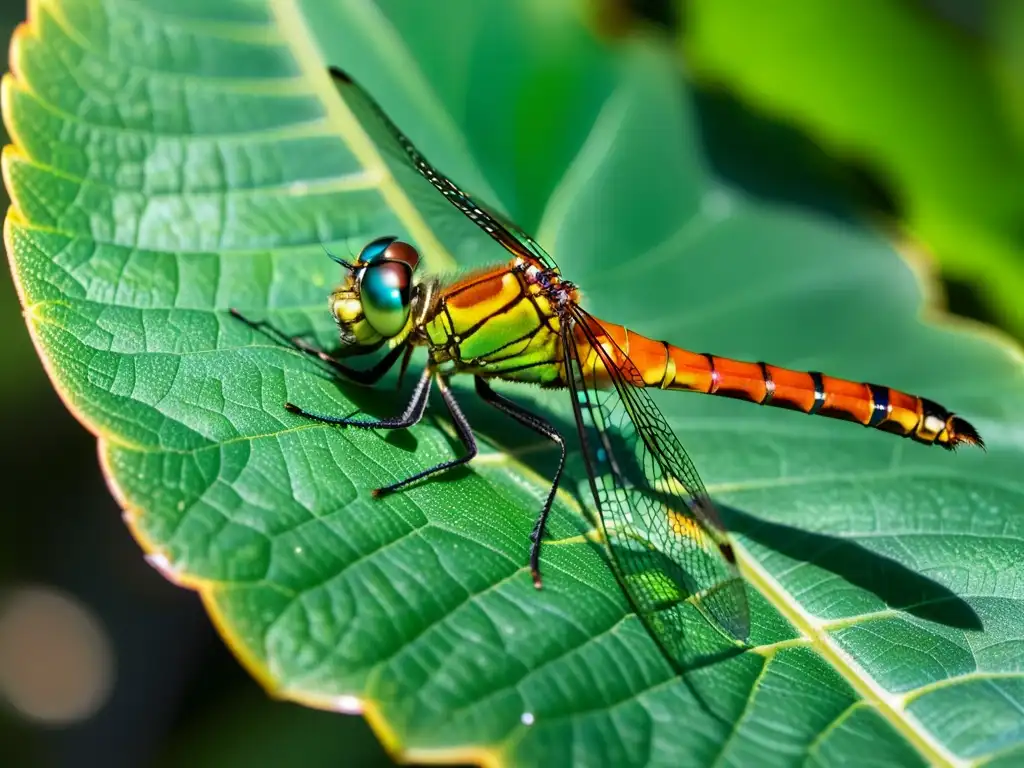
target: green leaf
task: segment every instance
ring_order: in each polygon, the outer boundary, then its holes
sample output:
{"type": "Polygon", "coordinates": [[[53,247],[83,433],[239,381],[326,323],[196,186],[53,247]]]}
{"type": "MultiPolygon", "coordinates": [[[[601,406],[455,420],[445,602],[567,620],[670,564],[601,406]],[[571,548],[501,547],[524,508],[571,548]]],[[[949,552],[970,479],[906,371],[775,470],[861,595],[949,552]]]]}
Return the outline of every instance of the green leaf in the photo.
{"type": "MultiPolygon", "coordinates": [[[[847,217],[766,195],[780,179],[760,177],[756,194],[729,169],[745,138],[686,90],[662,55],[638,44],[619,54],[598,47],[567,4],[465,1],[445,7],[407,3],[152,3],[108,1],[39,4],[12,44],[12,75],[3,80],[4,115],[13,140],[2,165],[13,202],[5,235],[30,330],[61,396],[99,439],[101,459],[136,537],[167,577],[199,591],[222,634],[248,669],[275,695],[338,711],[363,711],[388,748],[410,759],[526,764],[841,763],[871,755],[879,763],[936,764],[1024,755],[1021,467],[1024,369],[1019,352],[980,328],[924,322],[920,281],[888,244],[847,217]],[[371,392],[326,380],[316,366],[231,319],[232,305],[328,343],[332,332],[324,297],[338,274],[320,244],[343,254],[384,233],[413,238],[435,271],[505,258],[495,243],[457,227],[450,211],[396,183],[329,83],[326,64],[341,65],[366,86],[438,166],[504,208],[549,249],[598,315],[689,347],[882,382],[935,397],[977,422],[991,450],[949,454],[854,426],[712,398],[655,393],[734,529],[752,603],[752,650],[679,678],[632,613],[588,530],[585,478],[575,449],[543,550],[544,590],[535,591],[526,568],[528,537],[554,465],[554,454],[484,410],[464,385],[457,390],[484,448],[471,469],[375,502],[369,491],[452,455],[451,425],[436,419],[400,435],[331,430],[283,411],[286,399],[329,412],[390,416],[404,404],[387,386],[371,392]]],[[[565,394],[508,388],[572,435],[565,394]]]]}
{"type": "MultiPolygon", "coordinates": [[[[699,75],[729,86],[758,108],[800,127],[838,155],[863,163],[892,187],[901,209],[901,223],[912,237],[927,245],[950,278],[972,284],[989,313],[1019,338],[1024,338],[1024,266],[1020,225],[1024,210],[1020,181],[1024,171],[1024,144],[1011,118],[1019,110],[1020,86],[1008,45],[988,52],[913,4],[894,0],[818,2],[814,0],[784,0],[769,4],[753,0],[698,0],[687,4],[687,24],[682,40],[688,62],[699,75]]],[[[991,3],[992,36],[1011,36],[1020,3],[991,3]]],[[[1020,35],[1012,36],[1012,54],[1019,57],[1020,35]]]]}
{"type": "Polygon", "coordinates": [[[1001,92],[1001,98],[1006,108],[1011,127],[1015,130],[1018,143],[1024,147],[1024,47],[1021,42],[1024,31],[1024,6],[1011,0],[997,0],[985,10],[985,15],[989,20],[989,31],[992,38],[992,65],[995,76],[995,81],[1001,92]]]}

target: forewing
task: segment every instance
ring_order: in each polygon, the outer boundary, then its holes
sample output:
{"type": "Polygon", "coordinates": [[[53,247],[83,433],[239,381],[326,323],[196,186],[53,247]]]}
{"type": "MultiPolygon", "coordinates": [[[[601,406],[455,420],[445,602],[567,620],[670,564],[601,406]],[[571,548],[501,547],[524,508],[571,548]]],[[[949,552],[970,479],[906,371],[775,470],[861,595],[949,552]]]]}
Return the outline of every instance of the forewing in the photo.
{"type": "Polygon", "coordinates": [[[749,634],[749,613],[744,584],[735,563],[732,547],[711,501],[690,459],[643,385],[641,373],[611,338],[599,332],[600,326],[581,311],[562,325],[566,373],[591,484],[615,572],[642,619],[669,654],[681,662],[693,651],[682,644],[687,613],[696,608],[727,637],[744,642],[749,634]],[[600,373],[607,369],[612,386],[600,387],[600,373]],[[577,347],[575,327],[587,342],[577,347]]]}
{"type": "Polygon", "coordinates": [[[341,70],[331,67],[330,72],[338,92],[363,126],[369,130],[379,149],[387,154],[389,159],[397,161],[426,180],[452,205],[483,231],[513,254],[535,259],[549,269],[558,270],[553,260],[533,239],[514,223],[475,200],[429,162],[387,115],[373,97],[341,70]]]}

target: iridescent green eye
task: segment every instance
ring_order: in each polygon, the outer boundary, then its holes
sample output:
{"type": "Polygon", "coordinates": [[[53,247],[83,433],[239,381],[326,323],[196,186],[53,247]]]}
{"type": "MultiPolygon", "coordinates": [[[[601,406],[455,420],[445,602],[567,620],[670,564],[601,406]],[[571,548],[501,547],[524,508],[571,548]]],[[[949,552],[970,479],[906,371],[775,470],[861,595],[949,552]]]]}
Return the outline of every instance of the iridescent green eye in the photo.
{"type": "Polygon", "coordinates": [[[381,335],[387,337],[395,336],[404,328],[410,312],[411,280],[411,269],[403,262],[382,260],[366,267],[360,277],[360,299],[364,315],[372,327],[381,335]]]}
{"type": "Polygon", "coordinates": [[[416,269],[420,257],[418,252],[412,245],[398,240],[394,236],[379,238],[367,244],[359,254],[359,263],[368,265],[383,261],[401,261],[407,264],[412,270],[416,269]]]}
{"type": "Polygon", "coordinates": [[[359,261],[367,264],[376,262],[385,258],[385,251],[398,238],[392,237],[382,237],[368,243],[362,250],[359,256],[359,261]]]}

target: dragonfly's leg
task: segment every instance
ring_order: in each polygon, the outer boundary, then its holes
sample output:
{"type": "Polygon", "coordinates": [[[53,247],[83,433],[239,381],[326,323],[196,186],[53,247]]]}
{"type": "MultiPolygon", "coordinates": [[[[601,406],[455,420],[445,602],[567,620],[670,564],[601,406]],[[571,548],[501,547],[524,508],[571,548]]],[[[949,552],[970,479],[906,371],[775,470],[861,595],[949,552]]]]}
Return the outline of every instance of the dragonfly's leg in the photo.
{"type": "Polygon", "coordinates": [[[374,497],[390,493],[428,476],[443,472],[466,463],[476,456],[478,452],[477,444],[471,428],[466,418],[459,407],[443,376],[437,374],[437,381],[439,390],[452,418],[456,431],[466,451],[465,455],[436,465],[391,485],[376,489],[373,493],[374,497]]]}
{"type": "Polygon", "coordinates": [[[543,538],[547,519],[554,501],[566,460],[566,450],[564,438],[552,425],[517,404],[494,391],[484,379],[475,377],[476,390],[483,400],[533,430],[557,444],[560,450],[560,458],[549,493],[531,534],[530,567],[535,587],[539,589],[542,585],[539,569],[539,562],[541,542],[543,538]]]}
{"type": "Polygon", "coordinates": [[[243,322],[255,330],[266,334],[276,341],[313,357],[328,365],[336,372],[356,383],[364,385],[373,385],[388,372],[400,355],[406,349],[406,345],[397,346],[370,368],[365,370],[352,368],[341,363],[330,353],[311,344],[299,336],[290,336],[266,321],[254,321],[242,315],[239,311],[232,308],[230,312],[232,316],[243,322]]]}
{"type": "Polygon", "coordinates": [[[285,408],[289,411],[323,423],[335,425],[369,429],[397,429],[410,427],[418,423],[421,419],[427,403],[433,371],[427,366],[421,376],[406,408],[400,416],[388,419],[374,420],[363,420],[346,417],[337,417],[311,412],[289,402],[285,403],[285,408]]]}

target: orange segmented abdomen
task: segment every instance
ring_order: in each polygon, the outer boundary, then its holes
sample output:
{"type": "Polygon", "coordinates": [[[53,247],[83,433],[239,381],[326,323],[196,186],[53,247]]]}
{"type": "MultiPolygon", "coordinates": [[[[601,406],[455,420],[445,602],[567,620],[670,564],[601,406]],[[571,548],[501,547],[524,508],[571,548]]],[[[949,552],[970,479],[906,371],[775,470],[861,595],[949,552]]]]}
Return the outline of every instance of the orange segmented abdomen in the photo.
{"type": "Polygon", "coordinates": [[[884,386],[856,382],[813,372],[794,371],[760,362],[752,363],[689,351],[633,333],[622,326],[599,321],[602,331],[612,338],[636,368],[645,385],[664,389],[693,391],[727,397],[855,422],[927,444],[937,444],[951,450],[961,444],[984,445],[977,429],[936,402],[884,386]]]}

